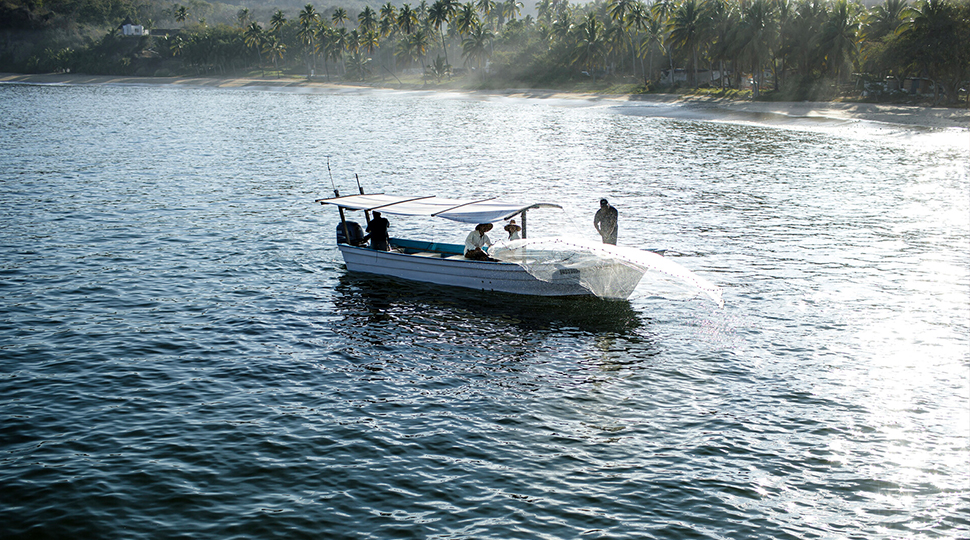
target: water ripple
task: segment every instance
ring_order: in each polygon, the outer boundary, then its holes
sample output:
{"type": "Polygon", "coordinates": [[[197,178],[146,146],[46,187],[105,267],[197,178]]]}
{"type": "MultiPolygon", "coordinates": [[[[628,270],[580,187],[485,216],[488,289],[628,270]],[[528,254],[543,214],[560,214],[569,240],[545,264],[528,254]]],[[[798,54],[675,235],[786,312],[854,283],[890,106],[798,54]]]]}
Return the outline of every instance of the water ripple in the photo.
{"type": "MultiPolygon", "coordinates": [[[[0,210],[0,515],[5,537],[446,538],[958,538],[966,528],[968,428],[969,201],[965,146],[938,144],[946,134],[901,134],[809,122],[709,122],[690,111],[678,118],[656,118],[587,102],[377,93],[299,94],[264,90],[2,85],[0,89],[0,190],[6,203],[0,210]],[[724,311],[694,301],[664,302],[642,290],[626,303],[491,295],[347,274],[330,238],[337,218],[311,202],[329,193],[328,158],[339,188],[355,190],[354,172],[371,192],[540,195],[563,204],[564,212],[529,221],[536,234],[563,232],[592,236],[591,211],[604,195],[621,207],[621,244],[668,248],[675,260],[725,287],[724,311]]],[[[395,218],[391,233],[451,241],[464,235],[462,226],[413,222],[395,218]]]]}

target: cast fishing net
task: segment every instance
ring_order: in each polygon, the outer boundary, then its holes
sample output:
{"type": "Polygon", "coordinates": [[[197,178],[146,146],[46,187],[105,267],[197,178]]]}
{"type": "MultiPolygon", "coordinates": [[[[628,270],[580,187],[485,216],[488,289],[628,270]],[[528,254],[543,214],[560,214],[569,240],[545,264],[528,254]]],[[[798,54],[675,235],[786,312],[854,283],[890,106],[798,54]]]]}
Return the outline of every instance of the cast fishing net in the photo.
{"type": "Polygon", "coordinates": [[[502,261],[518,264],[536,278],[545,281],[552,281],[554,277],[577,274],[580,284],[597,296],[605,298],[627,299],[642,281],[641,288],[651,295],[674,299],[686,299],[702,294],[723,308],[722,292],[719,287],[669,259],[655,253],[628,247],[597,243],[581,239],[562,237],[524,239],[497,243],[488,250],[489,256],[502,261]]]}

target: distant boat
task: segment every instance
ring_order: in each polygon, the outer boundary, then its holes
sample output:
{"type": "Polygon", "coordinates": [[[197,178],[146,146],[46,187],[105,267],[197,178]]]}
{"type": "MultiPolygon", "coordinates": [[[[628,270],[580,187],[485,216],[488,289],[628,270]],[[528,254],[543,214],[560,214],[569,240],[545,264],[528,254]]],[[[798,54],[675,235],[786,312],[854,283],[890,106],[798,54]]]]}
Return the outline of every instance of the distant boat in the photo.
{"type": "Polygon", "coordinates": [[[596,296],[613,299],[628,299],[646,272],[657,272],[704,293],[720,304],[720,289],[657,253],[558,237],[533,239],[528,237],[527,215],[530,210],[562,207],[551,203],[514,203],[495,199],[465,200],[426,196],[402,196],[382,194],[362,194],[316,200],[321,204],[338,206],[341,220],[336,231],[338,247],[349,271],[389,276],[401,279],[480,290],[539,296],[596,296]],[[359,223],[347,219],[346,211],[363,211],[366,220],[374,210],[391,215],[439,218],[470,224],[493,223],[520,218],[522,239],[498,242],[487,250],[491,261],[477,261],[464,257],[464,244],[452,244],[397,238],[390,238],[390,251],[375,250],[359,244],[363,235],[359,223]]]}

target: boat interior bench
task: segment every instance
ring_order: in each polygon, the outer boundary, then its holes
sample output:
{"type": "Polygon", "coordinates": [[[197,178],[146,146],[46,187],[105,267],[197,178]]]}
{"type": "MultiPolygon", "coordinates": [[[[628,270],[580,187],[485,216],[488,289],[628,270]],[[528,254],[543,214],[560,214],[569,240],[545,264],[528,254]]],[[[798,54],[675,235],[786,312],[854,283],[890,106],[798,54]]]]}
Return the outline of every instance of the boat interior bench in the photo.
{"type": "Polygon", "coordinates": [[[401,250],[405,253],[424,257],[435,258],[451,258],[455,256],[463,257],[464,249],[463,245],[410,240],[392,238],[390,242],[393,247],[401,250]]]}

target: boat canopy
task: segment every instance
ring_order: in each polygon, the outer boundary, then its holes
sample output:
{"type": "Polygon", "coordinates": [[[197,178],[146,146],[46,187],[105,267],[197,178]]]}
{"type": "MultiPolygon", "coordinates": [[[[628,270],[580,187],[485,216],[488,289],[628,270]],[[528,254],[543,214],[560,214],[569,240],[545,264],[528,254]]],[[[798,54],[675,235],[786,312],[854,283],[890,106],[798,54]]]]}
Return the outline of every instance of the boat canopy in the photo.
{"type": "Polygon", "coordinates": [[[490,223],[508,219],[527,210],[538,208],[563,208],[556,204],[549,203],[523,204],[497,200],[497,198],[483,199],[454,199],[431,196],[403,196],[380,194],[362,194],[316,200],[322,204],[329,204],[351,210],[378,211],[392,215],[438,217],[464,223],[490,223]]]}

